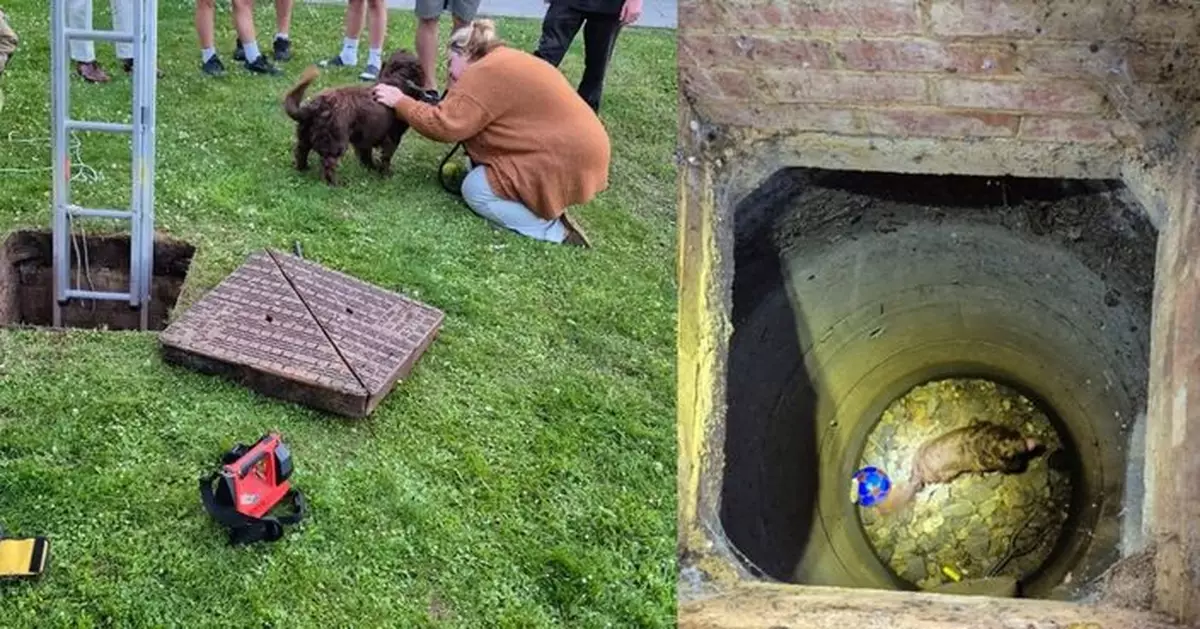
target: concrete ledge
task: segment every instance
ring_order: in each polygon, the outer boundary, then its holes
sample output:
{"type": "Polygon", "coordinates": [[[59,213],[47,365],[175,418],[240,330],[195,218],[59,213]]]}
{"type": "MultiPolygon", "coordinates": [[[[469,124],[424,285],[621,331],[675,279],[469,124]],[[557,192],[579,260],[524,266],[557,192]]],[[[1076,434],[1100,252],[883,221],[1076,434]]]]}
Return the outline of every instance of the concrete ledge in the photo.
{"type": "Polygon", "coordinates": [[[1037,177],[1080,179],[1120,179],[1126,162],[1126,151],[1120,147],[1050,142],[1032,142],[1009,139],[980,139],[906,138],[838,135],[819,132],[806,132],[772,135],[746,129],[728,128],[725,139],[738,147],[740,153],[751,155],[769,155],[775,158],[781,167],[799,167],[918,174],[1037,177]]]}
{"type": "Polygon", "coordinates": [[[680,604],[678,627],[685,629],[775,629],[786,627],[809,629],[960,629],[966,627],[974,629],[1062,629],[1066,628],[1085,629],[1118,628],[1125,629],[1167,629],[1178,626],[1155,614],[1110,607],[1026,599],[1003,599],[943,594],[927,594],[746,583],[719,595],[680,604]]]}

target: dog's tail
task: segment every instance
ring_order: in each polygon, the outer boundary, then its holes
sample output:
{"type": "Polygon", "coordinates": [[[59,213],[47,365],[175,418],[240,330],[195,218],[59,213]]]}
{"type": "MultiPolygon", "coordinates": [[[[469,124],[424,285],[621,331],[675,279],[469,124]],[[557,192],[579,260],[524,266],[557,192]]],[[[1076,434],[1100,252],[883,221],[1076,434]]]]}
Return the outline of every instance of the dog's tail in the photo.
{"type": "Polygon", "coordinates": [[[313,65],[305,69],[298,81],[285,95],[283,102],[284,109],[288,116],[294,120],[300,121],[305,118],[301,105],[307,87],[318,77],[319,73],[317,66],[313,65]]]}

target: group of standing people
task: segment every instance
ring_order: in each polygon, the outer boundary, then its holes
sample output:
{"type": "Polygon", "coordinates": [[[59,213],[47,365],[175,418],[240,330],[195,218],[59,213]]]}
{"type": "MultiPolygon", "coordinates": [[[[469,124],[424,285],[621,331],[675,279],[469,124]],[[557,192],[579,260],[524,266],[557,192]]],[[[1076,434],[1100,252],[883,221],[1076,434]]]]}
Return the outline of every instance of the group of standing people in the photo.
{"type": "MultiPolygon", "coordinates": [[[[481,0],[416,0],[416,53],[425,73],[425,89],[436,91],[438,20],[448,10],[455,24],[447,49],[449,84],[441,103],[431,104],[409,98],[392,86],[376,84],[375,97],[420,134],[436,141],[463,144],[468,157],[468,173],[461,185],[464,200],[475,213],[497,225],[529,237],[556,243],[591,246],[579,225],[567,213],[568,207],[587,203],[608,186],[610,151],[608,134],[597,116],[606,72],[619,30],[641,17],[643,0],[549,0],[537,50],[531,54],[511,48],[500,39],[491,20],[475,20],[481,0]],[[585,71],[577,88],[572,88],[557,68],[581,29],[584,36],[585,71]]],[[[370,13],[369,52],[361,80],[375,81],[381,69],[387,18],[386,0],[348,0],[342,49],[322,64],[343,67],[358,67],[358,40],[370,13]]],[[[252,73],[277,75],[280,71],[259,47],[253,21],[253,0],[232,0],[236,40],[233,57],[252,73]]],[[[215,0],[196,0],[195,24],[201,50],[201,70],[209,75],[222,75],[225,70],[214,43],[215,0]]],[[[276,30],[270,51],[275,63],[291,59],[290,23],[294,0],[275,0],[276,30]]],[[[94,43],[72,40],[70,53],[80,77],[92,83],[111,80],[96,60],[94,43]]],[[[92,30],[92,0],[68,0],[68,27],[92,30]]],[[[115,31],[132,29],[133,0],[110,0],[115,31]]],[[[15,47],[16,37],[0,12],[0,74],[15,47]]],[[[116,43],[116,52],[126,72],[131,72],[135,61],[130,43],[116,43]]]]}
{"type": "MultiPolygon", "coordinates": [[[[622,27],[636,22],[641,17],[643,0],[546,0],[548,5],[537,50],[532,54],[558,67],[575,38],[582,30],[586,67],[577,92],[594,111],[599,111],[604,81],[618,34],[622,27]]],[[[295,0],[274,0],[275,30],[269,55],[260,49],[253,17],[254,0],[231,0],[236,38],[232,58],[250,72],[273,75],[281,72],[277,65],[292,58],[289,30],[295,0]]],[[[363,81],[376,81],[382,62],[388,15],[387,0],[347,0],[342,47],[339,52],[320,64],[329,67],[359,67],[359,43],[364,27],[368,27],[368,53],[365,66],[359,76],[363,81]]],[[[414,0],[417,22],[415,48],[426,77],[425,90],[436,90],[436,67],[439,20],[443,13],[451,13],[455,31],[475,20],[481,0],[414,0]]],[[[201,53],[201,71],[219,77],[227,71],[215,47],[215,0],[196,0],[195,27],[201,53]]],[[[70,57],[78,74],[88,82],[103,83],[111,79],[97,59],[93,41],[71,41],[70,57]]],[[[92,29],[93,0],[67,0],[67,25],[77,29],[92,29]]],[[[110,0],[114,31],[128,31],[132,28],[133,0],[110,0]]],[[[126,73],[132,72],[134,60],[131,43],[115,43],[116,55],[126,73]]],[[[4,55],[4,43],[0,40],[0,55],[4,55]]]]}

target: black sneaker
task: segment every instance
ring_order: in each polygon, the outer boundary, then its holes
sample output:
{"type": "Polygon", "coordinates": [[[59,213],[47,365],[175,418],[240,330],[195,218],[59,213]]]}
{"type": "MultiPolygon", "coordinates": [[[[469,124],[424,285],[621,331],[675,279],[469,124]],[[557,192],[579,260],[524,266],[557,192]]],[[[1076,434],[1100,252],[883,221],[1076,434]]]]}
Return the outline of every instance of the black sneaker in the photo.
{"type": "Polygon", "coordinates": [[[347,67],[348,65],[343,60],[340,54],[327,60],[323,60],[317,63],[321,67],[347,67]]]}
{"type": "Polygon", "coordinates": [[[290,40],[278,37],[274,40],[273,47],[273,57],[278,62],[285,62],[291,59],[290,40]]]}
{"type": "Polygon", "coordinates": [[[239,62],[245,62],[245,54],[243,45],[240,40],[236,40],[235,49],[233,53],[233,60],[239,62]]]}
{"type": "MultiPolygon", "coordinates": [[[[122,65],[123,69],[126,74],[131,74],[134,69],[134,59],[122,59],[122,65]]],[[[163,78],[163,72],[161,68],[156,68],[156,74],[157,78],[163,78]]]]}
{"type": "Polygon", "coordinates": [[[244,65],[247,70],[253,73],[275,75],[280,74],[281,70],[275,66],[267,59],[265,55],[260,54],[256,60],[252,62],[246,62],[244,65]]]}
{"type": "Polygon", "coordinates": [[[216,77],[224,76],[226,71],[225,68],[218,55],[214,54],[209,60],[201,65],[201,71],[209,75],[216,77]]]}
{"type": "Polygon", "coordinates": [[[363,81],[372,82],[377,81],[380,69],[374,65],[367,65],[364,72],[360,73],[359,78],[363,81]]]}

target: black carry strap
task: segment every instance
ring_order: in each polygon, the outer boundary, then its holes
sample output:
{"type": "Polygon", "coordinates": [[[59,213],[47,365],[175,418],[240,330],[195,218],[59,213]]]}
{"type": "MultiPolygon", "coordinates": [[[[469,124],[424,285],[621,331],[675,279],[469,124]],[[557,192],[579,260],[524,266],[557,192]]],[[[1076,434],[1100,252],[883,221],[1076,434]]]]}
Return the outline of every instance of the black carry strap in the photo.
{"type": "Polygon", "coordinates": [[[299,491],[292,489],[285,496],[284,500],[291,503],[293,513],[282,516],[270,516],[263,518],[256,518],[242,514],[232,507],[218,502],[212,484],[221,477],[220,473],[214,473],[200,480],[200,492],[203,504],[207,512],[219,523],[228,529],[230,545],[247,544],[262,541],[275,541],[283,537],[285,525],[296,524],[302,520],[306,511],[306,501],[299,491]]]}

